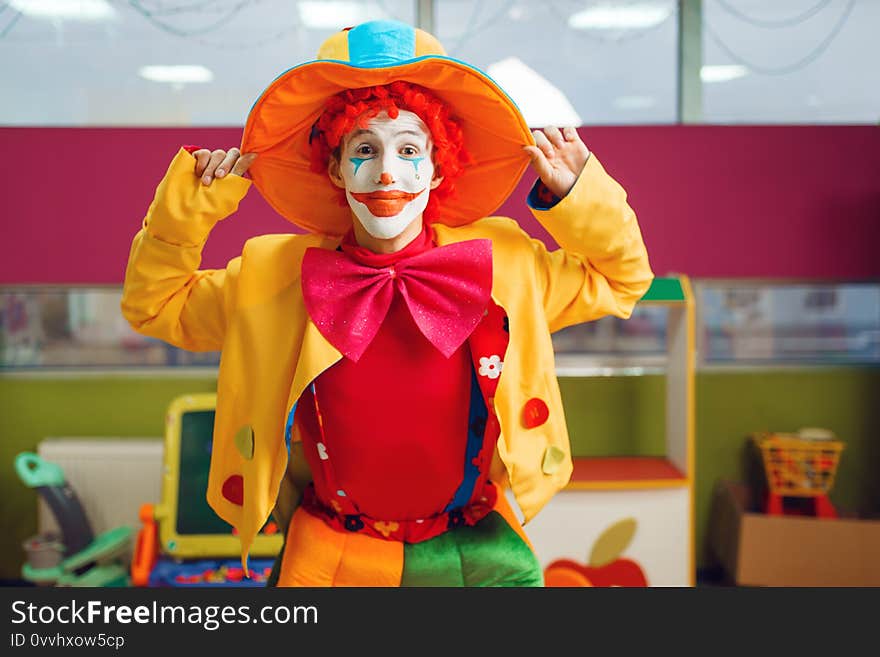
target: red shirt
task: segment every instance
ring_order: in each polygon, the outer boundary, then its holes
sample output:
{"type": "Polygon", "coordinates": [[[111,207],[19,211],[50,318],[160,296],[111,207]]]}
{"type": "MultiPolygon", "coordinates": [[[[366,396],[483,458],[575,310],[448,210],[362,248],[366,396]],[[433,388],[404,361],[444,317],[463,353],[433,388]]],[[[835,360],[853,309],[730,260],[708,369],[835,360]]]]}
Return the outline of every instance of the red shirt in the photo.
{"type": "MultiPolygon", "coordinates": [[[[320,375],[314,383],[323,426],[319,425],[312,393],[308,389],[297,406],[297,419],[303,432],[316,443],[322,443],[335,481],[325,481],[318,454],[306,449],[318,498],[329,507],[339,488],[361,513],[376,519],[415,520],[441,513],[451,500],[462,479],[467,441],[472,359],[467,341],[448,360],[421,334],[400,294],[396,293],[389,312],[372,342],[357,363],[344,358],[320,375]]],[[[431,228],[427,228],[405,248],[393,254],[376,254],[356,245],[350,237],[342,245],[343,251],[363,265],[385,267],[434,247],[431,228]]]]}

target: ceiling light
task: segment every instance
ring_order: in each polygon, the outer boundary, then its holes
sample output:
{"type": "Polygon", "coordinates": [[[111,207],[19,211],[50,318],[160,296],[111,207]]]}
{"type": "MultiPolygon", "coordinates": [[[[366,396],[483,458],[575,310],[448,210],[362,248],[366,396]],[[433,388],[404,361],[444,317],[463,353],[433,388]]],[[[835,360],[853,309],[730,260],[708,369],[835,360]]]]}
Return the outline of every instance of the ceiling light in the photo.
{"type": "Polygon", "coordinates": [[[116,11],[110,6],[106,0],[10,0],[9,6],[26,16],[34,18],[47,19],[90,21],[110,20],[116,17],[116,11]]]}
{"type": "Polygon", "coordinates": [[[488,66],[487,72],[510,96],[518,106],[528,125],[533,127],[556,126],[580,126],[583,122],[563,92],[516,57],[509,57],[488,66]]]}
{"type": "Polygon", "coordinates": [[[724,82],[744,77],[748,74],[748,70],[745,66],[737,65],[705,65],[701,67],[701,80],[705,83],[724,82]]]}
{"type": "Polygon", "coordinates": [[[607,3],[591,7],[571,15],[568,20],[568,26],[574,29],[595,30],[612,30],[643,29],[653,27],[662,23],[672,15],[673,7],[668,3],[642,3],[627,5],[617,5],[607,3]]]}
{"type": "Polygon", "coordinates": [[[151,65],[141,67],[139,71],[139,75],[144,78],[151,81],[175,84],[194,83],[204,83],[212,81],[214,77],[212,71],[201,65],[151,65]]]}
{"type": "Polygon", "coordinates": [[[313,29],[329,29],[340,30],[345,27],[352,26],[368,21],[387,17],[386,13],[375,3],[367,3],[347,1],[304,1],[298,3],[298,10],[300,19],[305,27],[313,29]]]}

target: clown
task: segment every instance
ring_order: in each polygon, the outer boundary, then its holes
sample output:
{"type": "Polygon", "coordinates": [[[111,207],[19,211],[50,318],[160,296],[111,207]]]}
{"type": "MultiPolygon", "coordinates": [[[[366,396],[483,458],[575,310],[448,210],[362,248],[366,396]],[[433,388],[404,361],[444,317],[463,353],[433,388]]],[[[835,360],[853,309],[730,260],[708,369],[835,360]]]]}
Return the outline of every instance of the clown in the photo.
{"type": "Polygon", "coordinates": [[[285,530],[285,548],[276,573],[278,585],[541,585],[541,568],[504,492],[509,488],[527,522],[569,480],[571,457],[549,333],[610,314],[626,318],[653,279],[644,244],[623,190],[609,177],[572,128],[530,132],[513,102],[483,72],[447,56],[428,33],[394,22],[370,22],[332,36],[322,47],[316,60],[291,69],[273,82],[252,108],[240,150],[182,149],[172,162],[132,246],[123,295],[122,312],[137,330],[190,350],[222,350],[208,498],[216,512],[239,531],[244,562],[251,542],[273,511],[285,530]],[[223,270],[198,270],[201,249],[214,223],[233,213],[252,183],[278,212],[309,233],[257,237],[223,270]],[[563,247],[551,253],[509,219],[489,216],[508,196],[530,161],[539,178],[528,200],[533,213],[563,247]]]}

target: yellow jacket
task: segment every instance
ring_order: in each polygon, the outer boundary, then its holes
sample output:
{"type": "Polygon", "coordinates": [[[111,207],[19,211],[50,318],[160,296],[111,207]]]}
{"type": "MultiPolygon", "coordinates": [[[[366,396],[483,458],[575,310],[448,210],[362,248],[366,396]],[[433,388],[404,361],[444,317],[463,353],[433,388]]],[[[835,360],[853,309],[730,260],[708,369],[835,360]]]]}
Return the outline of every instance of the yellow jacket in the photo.
{"type": "MultiPolygon", "coordinates": [[[[131,248],[122,297],[122,313],[137,331],[191,351],[221,351],[213,447],[207,499],[218,515],[238,529],[244,556],[274,507],[288,458],[283,432],[288,412],[310,382],[342,356],[321,334],[306,314],[299,280],[301,260],[307,247],[336,249],[340,239],[319,235],[267,235],[251,239],[225,269],[199,270],[202,248],[214,224],[234,212],[252,182],[236,175],[217,180],[205,188],[194,173],[194,158],[182,148],[170,164],[131,248]],[[243,505],[232,504],[221,493],[224,482],[233,475],[243,476],[243,505]],[[253,432],[252,454],[241,438],[249,429],[253,432]]],[[[502,429],[496,453],[526,522],[569,480],[572,468],[569,441],[555,370],[551,331],[611,314],[626,319],[653,279],[638,223],[623,191],[592,154],[572,190],[551,209],[531,211],[563,248],[549,252],[541,242],[531,238],[511,219],[491,216],[457,228],[434,224],[439,245],[477,238],[493,240],[493,300],[507,311],[510,340],[493,405],[502,429]],[[530,429],[523,424],[523,405],[534,397],[546,402],[550,419],[530,429]]]]}

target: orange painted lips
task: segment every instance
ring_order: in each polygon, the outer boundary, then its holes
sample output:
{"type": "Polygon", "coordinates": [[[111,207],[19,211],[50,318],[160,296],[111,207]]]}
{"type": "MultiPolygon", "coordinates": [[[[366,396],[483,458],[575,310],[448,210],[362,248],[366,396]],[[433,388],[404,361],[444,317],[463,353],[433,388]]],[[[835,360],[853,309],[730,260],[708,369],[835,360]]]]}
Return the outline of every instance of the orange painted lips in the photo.
{"type": "Polygon", "coordinates": [[[411,193],[398,190],[390,190],[388,191],[379,191],[368,193],[357,193],[351,192],[351,196],[357,201],[366,205],[374,216],[379,217],[387,217],[394,216],[400,213],[405,206],[421,194],[424,190],[415,193],[411,193]]]}

